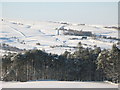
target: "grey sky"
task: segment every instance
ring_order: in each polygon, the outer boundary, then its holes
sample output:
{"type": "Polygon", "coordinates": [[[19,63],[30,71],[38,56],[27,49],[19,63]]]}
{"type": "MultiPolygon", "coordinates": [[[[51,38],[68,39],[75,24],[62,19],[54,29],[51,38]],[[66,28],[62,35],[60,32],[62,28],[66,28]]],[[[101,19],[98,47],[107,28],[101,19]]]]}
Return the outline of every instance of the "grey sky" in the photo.
{"type": "Polygon", "coordinates": [[[118,20],[118,3],[116,2],[22,2],[18,2],[14,3],[14,2],[9,3],[5,2],[6,3],[2,3],[2,14],[4,18],[13,18],[18,19],[16,18],[23,19],[35,20],[46,21],[62,21],[75,22],[91,24],[117,24],[118,20]]]}

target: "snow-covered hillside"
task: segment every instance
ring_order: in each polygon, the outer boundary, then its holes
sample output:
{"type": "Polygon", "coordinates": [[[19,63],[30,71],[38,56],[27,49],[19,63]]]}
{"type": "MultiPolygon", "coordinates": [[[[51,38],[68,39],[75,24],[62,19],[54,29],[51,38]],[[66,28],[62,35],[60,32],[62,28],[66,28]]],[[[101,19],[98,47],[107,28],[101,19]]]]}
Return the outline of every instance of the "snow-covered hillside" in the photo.
{"type": "Polygon", "coordinates": [[[87,39],[81,39],[82,37],[83,36],[63,35],[63,31],[58,32],[61,34],[57,35],[58,31],[57,32],[56,28],[60,28],[61,26],[65,26],[65,28],[67,28],[76,30],[81,31],[79,30],[85,31],[89,31],[96,35],[100,36],[100,35],[108,37],[118,38],[118,32],[116,29],[112,29],[104,28],[106,26],[96,25],[87,25],[70,23],[66,24],[59,22],[54,22],[50,21],[46,22],[21,20],[14,20],[6,19],[2,20],[1,18],[0,23],[0,43],[5,43],[11,46],[16,47],[22,49],[40,49],[50,53],[61,54],[65,51],[67,50],[68,51],[73,52],[75,51],[75,47],[77,47],[78,42],[80,42],[82,43],[84,47],[89,47],[94,48],[94,46],[97,46],[102,48],[102,49],[106,48],[107,49],[111,49],[112,45],[115,43],[117,43],[117,40],[100,38],[94,39],[91,37],[87,37],[87,39]]]}

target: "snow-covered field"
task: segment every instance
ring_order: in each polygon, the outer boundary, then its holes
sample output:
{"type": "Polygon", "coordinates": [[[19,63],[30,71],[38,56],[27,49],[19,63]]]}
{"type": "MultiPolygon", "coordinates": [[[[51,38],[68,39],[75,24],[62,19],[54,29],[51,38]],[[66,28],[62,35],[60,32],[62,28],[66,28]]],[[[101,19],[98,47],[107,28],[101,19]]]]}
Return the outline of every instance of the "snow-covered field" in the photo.
{"type": "MultiPolygon", "coordinates": [[[[82,39],[81,40],[82,36],[75,36],[63,35],[62,31],[60,31],[60,35],[57,34],[57,32],[56,28],[58,28],[64,25],[59,22],[45,21],[47,22],[40,21],[36,21],[18,20],[5,19],[3,20],[4,21],[0,20],[0,43],[5,43],[9,45],[14,46],[21,49],[38,49],[45,50],[45,51],[50,53],[61,54],[65,51],[68,50],[66,51],[74,52],[75,50],[75,48],[72,48],[77,46],[78,42],[80,42],[82,43],[84,47],[89,47],[93,48],[96,44],[99,48],[100,46],[103,50],[105,48],[110,50],[113,44],[118,42],[115,40],[102,39],[98,39],[96,40],[91,37],[87,37],[87,39],[82,39]],[[78,40],[70,40],[70,38],[78,38],[78,40]],[[40,45],[35,44],[37,43],[40,43],[40,45]],[[61,47],[62,46],[64,47],[61,47]]],[[[103,27],[105,26],[99,25],[80,25],[72,23],[67,24],[69,25],[65,25],[65,28],[73,29],[76,30],[81,31],[79,30],[85,31],[89,31],[93,33],[91,34],[102,35],[109,37],[109,36],[118,38],[118,31],[115,29],[108,29],[103,27]]]]}
{"type": "Polygon", "coordinates": [[[60,81],[34,81],[30,82],[2,82],[2,88],[118,88],[118,85],[117,84],[113,84],[108,82],[74,82],[60,81]]]}

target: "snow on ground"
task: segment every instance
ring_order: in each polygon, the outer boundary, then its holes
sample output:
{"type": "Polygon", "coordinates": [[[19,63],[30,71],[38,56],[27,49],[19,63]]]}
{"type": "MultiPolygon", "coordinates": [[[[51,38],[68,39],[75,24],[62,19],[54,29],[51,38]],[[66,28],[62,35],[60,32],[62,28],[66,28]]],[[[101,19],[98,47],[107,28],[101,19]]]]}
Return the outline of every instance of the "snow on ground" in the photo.
{"type": "MultiPolygon", "coordinates": [[[[113,40],[102,39],[96,40],[90,37],[86,38],[88,39],[81,40],[82,36],[75,36],[63,35],[61,30],[60,35],[57,35],[56,27],[57,28],[58,28],[63,25],[64,24],[62,24],[58,22],[53,22],[47,21],[49,22],[37,21],[17,20],[14,20],[4,19],[4,21],[0,21],[0,43],[5,43],[18,48],[23,49],[39,49],[44,50],[50,53],[61,54],[66,50],[71,52],[75,51],[75,49],[71,47],[76,47],[79,41],[80,42],[82,43],[84,47],[89,47],[93,48],[96,45],[102,48],[103,49],[111,49],[112,45],[115,43],[117,43],[117,41],[113,40]],[[70,40],[70,38],[78,38],[78,40],[70,40]],[[37,43],[40,43],[40,45],[35,44],[37,43]],[[63,47],[60,47],[61,46],[63,47]],[[55,48],[52,48],[53,47],[55,48]]],[[[76,30],[90,31],[94,34],[99,35],[104,35],[109,37],[109,36],[118,38],[118,31],[114,29],[107,29],[103,27],[105,26],[95,25],[84,25],[72,24],[68,24],[70,25],[65,25],[66,28],[68,28],[76,30]]]]}
{"type": "Polygon", "coordinates": [[[104,28],[106,26],[102,25],[80,25],[76,26],[66,26],[69,28],[79,30],[86,31],[90,31],[94,34],[99,35],[109,36],[113,37],[117,37],[118,39],[118,31],[114,29],[110,29],[104,28]]]}
{"type": "Polygon", "coordinates": [[[64,81],[33,81],[31,82],[2,82],[1,84],[2,88],[118,88],[118,85],[117,84],[113,84],[106,82],[78,82],[70,81],[72,82],[64,81]]]}

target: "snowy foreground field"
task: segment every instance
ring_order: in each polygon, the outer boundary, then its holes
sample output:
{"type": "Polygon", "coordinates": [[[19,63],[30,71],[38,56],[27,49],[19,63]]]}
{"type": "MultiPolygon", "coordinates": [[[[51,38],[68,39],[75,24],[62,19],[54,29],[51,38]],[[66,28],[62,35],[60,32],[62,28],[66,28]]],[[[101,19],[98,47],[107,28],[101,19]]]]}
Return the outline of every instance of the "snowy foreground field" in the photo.
{"type": "Polygon", "coordinates": [[[118,85],[116,84],[111,83],[107,82],[76,82],[70,81],[72,82],[62,81],[34,81],[32,82],[2,82],[1,85],[2,88],[118,88],[118,85]]]}

